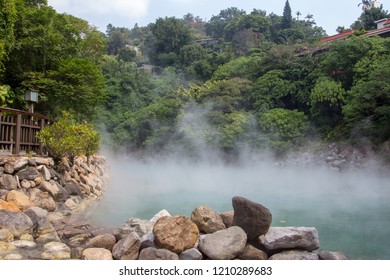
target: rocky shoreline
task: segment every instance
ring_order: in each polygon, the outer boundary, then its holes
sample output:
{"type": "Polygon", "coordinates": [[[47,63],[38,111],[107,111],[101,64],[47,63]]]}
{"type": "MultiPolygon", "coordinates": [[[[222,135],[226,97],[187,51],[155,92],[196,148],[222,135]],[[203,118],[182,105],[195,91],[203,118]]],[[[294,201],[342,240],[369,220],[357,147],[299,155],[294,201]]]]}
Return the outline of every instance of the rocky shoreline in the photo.
{"type": "Polygon", "coordinates": [[[306,227],[271,227],[272,215],[269,209],[262,205],[241,197],[234,197],[232,201],[233,211],[225,213],[217,213],[207,206],[198,206],[192,213],[191,217],[179,216],[171,216],[165,209],[149,220],[131,218],[117,229],[111,231],[86,224],[78,224],[72,218],[77,214],[91,208],[102,194],[105,186],[106,163],[103,157],[96,156],[89,158],[77,158],[73,164],[66,161],[56,165],[51,158],[7,157],[0,158],[0,259],[7,260],[30,259],[59,260],[73,259],[96,260],[221,260],[241,259],[246,260],[277,260],[281,259],[298,260],[338,260],[347,259],[342,252],[327,252],[320,250],[319,236],[316,228],[306,227]]]}

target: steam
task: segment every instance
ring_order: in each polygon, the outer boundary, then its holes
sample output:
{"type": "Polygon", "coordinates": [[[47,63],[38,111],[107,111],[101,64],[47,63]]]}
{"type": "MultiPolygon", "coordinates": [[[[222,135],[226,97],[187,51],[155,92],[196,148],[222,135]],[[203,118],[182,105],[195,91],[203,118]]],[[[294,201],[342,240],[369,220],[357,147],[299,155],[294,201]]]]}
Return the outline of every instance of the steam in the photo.
{"type": "Polygon", "coordinates": [[[190,216],[193,209],[201,205],[207,205],[219,212],[232,211],[231,198],[235,196],[242,196],[268,207],[273,215],[273,226],[315,226],[319,231],[322,249],[329,250],[344,251],[348,257],[368,259],[373,258],[390,259],[390,254],[387,250],[390,244],[388,237],[390,233],[390,205],[390,174],[375,161],[369,162],[364,169],[351,169],[344,172],[339,172],[299,157],[297,153],[289,156],[295,160],[287,162],[275,159],[270,153],[257,151],[247,148],[242,149],[235,161],[227,161],[202,138],[194,137],[203,133],[215,134],[203,119],[207,109],[193,108],[178,121],[177,129],[187,145],[173,145],[161,156],[148,156],[141,159],[130,156],[118,155],[109,151],[105,152],[110,169],[110,183],[97,210],[90,220],[94,224],[115,228],[131,217],[148,219],[164,208],[171,213],[190,216]],[[193,153],[185,153],[189,148],[193,153]]]}

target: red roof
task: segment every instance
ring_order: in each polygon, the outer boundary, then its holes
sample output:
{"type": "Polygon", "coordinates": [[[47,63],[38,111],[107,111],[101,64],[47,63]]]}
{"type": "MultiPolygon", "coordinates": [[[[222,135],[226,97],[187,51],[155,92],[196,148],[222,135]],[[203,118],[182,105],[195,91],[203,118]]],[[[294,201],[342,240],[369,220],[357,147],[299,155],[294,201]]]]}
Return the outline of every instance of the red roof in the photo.
{"type": "Polygon", "coordinates": [[[388,18],[384,23],[384,25],[389,25],[390,23],[390,18],[388,18]]]}
{"type": "Polygon", "coordinates": [[[350,35],[354,32],[353,30],[349,30],[347,31],[346,31],[342,33],[334,35],[327,37],[321,39],[321,42],[327,42],[332,41],[346,37],[350,35]]]}
{"type": "Polygon", "coordinates": [[[379,35],[381,34],[390,32],[390,27],[383,27],[385,28],[377,29],[369,31],[363,35],[370,37],[375,35],[379,35]]]}

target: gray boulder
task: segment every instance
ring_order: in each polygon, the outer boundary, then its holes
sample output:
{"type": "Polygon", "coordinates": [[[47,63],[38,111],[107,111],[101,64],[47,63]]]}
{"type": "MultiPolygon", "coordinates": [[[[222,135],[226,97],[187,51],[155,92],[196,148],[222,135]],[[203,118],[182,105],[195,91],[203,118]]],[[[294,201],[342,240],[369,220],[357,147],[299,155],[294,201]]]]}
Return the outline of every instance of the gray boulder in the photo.
{"type": "Polygon", "coordinates": [[[33,180],[40,176],[40,175],[36,168],[34,167],[28,167],[26,168],[21,170],[16,173],[17,177],[18,175],[19,180],[25,180],[23,179],[29,180],[33,180]]]}
{"type": "Polygon", "coordinates": [[[319,248],[319,238],[318,233],[316,229],[312,227],[271,227],[266,234],[259,237],[260,242],[267,250],[272,251],[277,251],[289,249],[300,249],[310,251],[312,251],[319,248]]]}
{"type": "Polygon", "coordinates": [[[322,252],[318,253],[318,256],[320,260],[348,260],[348,259],[344,253],[340,252],[320,251],[322,252]]]}
{"type": "Polygon", "coordinates": [[[210,207],[206,206],[200,206],[193,210],[191,215],[191,219],[198,227],[200,232],[207,233],[213,233],[217,231],[222,230],[226,228],[220,215],[213,211],[210,207]]]}
{"type": "Polygon", "coordinates": [[[136,233],[138,236],[140,238],[145,235],[151,232],[152,232],[153,227],[153,223],[149,221],[145,220],[142,220],[138,218],[130,218],[127,222],[123,224],[118,228],[114,231],[114,236],[119,240],[123,238],[129,234],[130,233],[136,233]]]}
{"type": "Polygon", "coordinates": [[[18,237],[19,236],[24,233],[32,233],[34,225],[30,218],[25,214],[20,212],[12,212],[4,210],[0,210],[0,228],[5,228],[10,230],[13,235],[18,237]]]}
{"type": "Polygon", "coordinates": [[[131,232],[131,233],[127,235],[127,236],[116,243],[113,248],[112,253],[114,259],[117,260],[135,260],[138,258],[139,254],[139,250],[141,246],[141,242],[138,236],[135,232],[131,232]]]}
{"type": "Polygon", "coordinates": [[[317,254],[305,251],[294,250],[290,250],[288,251],[284,251],[273,255],[268,259],[271,260],[319,260],[319,258],[317,254]]]}
{"type": "Polygon", "coordinates": [[[246,233],[248,237],[248,240],[255,240],[261,235],[266,233],[270,227],[272,220],[272,215],[269,209],[260,204],[251,201],[245,198],[241,197],[234,197],[232,200],[234,211],[233,225],[241,227],[246,233]]]}
{"type": "Polygon", "coordinates": [[[203,256],[201,252],[195,248],[191,248],[183,252],[179,255],[179,259],[182,260],[202,260],[203,258],[203,256]]]}
{"type": "Polygon", "coordinates": [[[247,236],[243,229],[237,226],[233,226],[227,229],[215,232],[216,233],[206,235],[202,237],[199,243],[199,250],[211,259],[214,260],[228,260],[236,258],[244,249],[246,245],[247,240],[247,236]]]}
{"type": "Polygon", "coordinates": [[[3,174],[0,178],[0,188],[3,188],[7,190],[15,190],[18,188],[18,184],[16,180],[13,175],[7,174],[3,174]]]}
{"type": "Polygon", "coordinates": [[[267,260],[268,258],[268,254],[265,252],[257,248],[250,244],[247,244],[246,246],[238,258],[242,260],[267,260]]]}
{"type": "Polygon", "coordinates": [[[164,249],[159,249],[151,247],[150,247],[143,249],[140,254],[138,259],[141,260],[179,260],[179,259],[178,255],[168,250],[164,249]]]}

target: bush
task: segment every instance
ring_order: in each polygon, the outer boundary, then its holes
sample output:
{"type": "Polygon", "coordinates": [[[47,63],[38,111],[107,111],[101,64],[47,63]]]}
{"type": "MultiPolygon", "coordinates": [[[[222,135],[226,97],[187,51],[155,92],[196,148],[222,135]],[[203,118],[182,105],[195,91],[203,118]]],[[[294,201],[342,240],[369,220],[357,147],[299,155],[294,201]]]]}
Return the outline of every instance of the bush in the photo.
{"type": "Polygon", "coordinates": [[[295,110],[289,110],[285,109],[277,108],[268,111],[260,115],[259,122],[262,129],[266,134],[265,138],[269,145],[271,147],[277,151],[275,152],[281,153],[285,152],[295,144],[297,144],[304,135],[307,130],[307,116],[302,112],[295,110]]]}
{"type": "Polygon", "coordinates": [[[94,129],[92,125],[86,122],[80,124],[76,123],[75,118],[68,113],[63,113],[63,116],[56,122],[53,125],[44,127],[37,135],[38,139],[48,151],[50,155],[57,161],[64,157],[68,157],[73,163],[74,157],[83,155],[90,156],[98,151],[100,139],[100,133],[94,129]]]}

